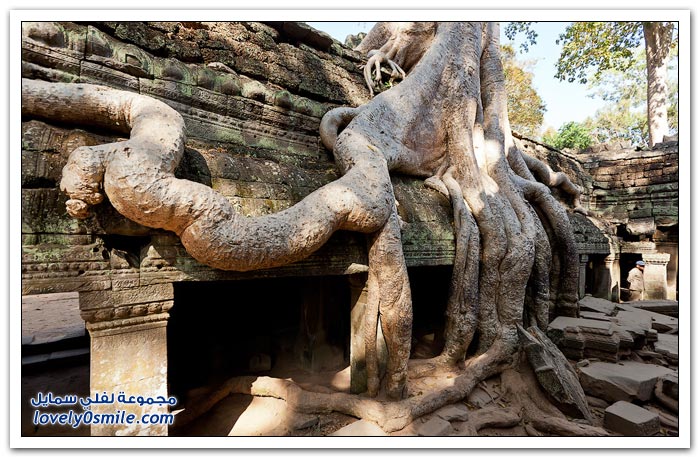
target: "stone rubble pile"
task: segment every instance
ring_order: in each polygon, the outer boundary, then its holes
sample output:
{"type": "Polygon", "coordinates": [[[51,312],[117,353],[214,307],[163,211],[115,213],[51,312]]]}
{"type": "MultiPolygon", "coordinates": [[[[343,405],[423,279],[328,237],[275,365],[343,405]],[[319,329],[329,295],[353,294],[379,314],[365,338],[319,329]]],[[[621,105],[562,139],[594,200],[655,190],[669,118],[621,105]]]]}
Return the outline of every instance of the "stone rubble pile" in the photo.
{"type": "Polygon", "coordinates": [[[677,434],[679,393],[678,384],[679,347],[678,338],[678,303],[674,301],[641,301],[630,303],[615,303],[602,299],[587,296],[580,301],[580,318],[558,317],[549,324],[547,335],[570,361],[575,362],[580,383],[586,395],[591,409],[602,417],[602,426],[614,433],[627,436],[649,436],[663,433],[677,434]]]}

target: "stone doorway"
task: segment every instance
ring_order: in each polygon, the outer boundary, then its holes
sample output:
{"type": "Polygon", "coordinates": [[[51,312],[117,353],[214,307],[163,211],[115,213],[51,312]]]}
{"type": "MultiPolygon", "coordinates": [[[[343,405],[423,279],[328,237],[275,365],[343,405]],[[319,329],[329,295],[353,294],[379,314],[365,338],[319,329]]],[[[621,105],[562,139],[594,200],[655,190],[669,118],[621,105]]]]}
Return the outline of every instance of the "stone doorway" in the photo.
{"type": "Polygon", "coordinates": [[[344,277],[297,277],[215,282],[183,282],[174,284],[175,299],[168,324],[168,373],[169,393],[183,400],[191,390],[219,384],[231,377],[242,375],[272,375],[285,377],[296,371],[316,372],[342,369],[349,364],[349,288],[344,277]]]}

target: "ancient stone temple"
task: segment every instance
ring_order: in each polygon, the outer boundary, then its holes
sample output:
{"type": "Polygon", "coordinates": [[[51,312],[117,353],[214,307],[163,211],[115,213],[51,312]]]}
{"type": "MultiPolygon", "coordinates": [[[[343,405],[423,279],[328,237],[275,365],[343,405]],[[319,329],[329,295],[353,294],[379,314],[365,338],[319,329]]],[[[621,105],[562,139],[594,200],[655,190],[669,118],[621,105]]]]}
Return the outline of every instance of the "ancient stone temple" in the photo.
{"type": "MultiPolygon", "coordinates": [[[[77,292],[80,313],[90,337],[90,392],[122,392],[159,397],[196,398],[196,388],[222,382],[232,374],[276,373],[284,379],[298,367],[315,374],[349,367],[348,391],[359,394],[367,390],[363,322],[367,300],[368,247],[362,233],[340,231],[308,258],[285,266],[239,273],[216,269],[193,260],[173,232],[148,228],[124,217],[105,199],[87,219],[73,219],[66,211],[66,196],[59,188],[63,166],[75,148],[115,142],[121,137],[108,129],[73,126],[59,120],[22,118],[22,295],[77,292]]],[[[101,22],[97,23],[24,23],[22,33],[22,78],[55,82],[91,83],[154,97],[175,109],[184,119],[187,137],[184,155],[174,175],[209,186],[227,198],[242,216],[260,216],[285,210],[342,174],[318,136],[322,116],[334,107],[365,104],[370,97],[360,69],[364,56],[320,32],[298,23],[101,22]]],[[[626,274],[638,259],[646,261],[646,298],[677,300],[678,256],[678,143],[669,142],[641,151],[620,148],[590,152],[561,152],[521,137],[523,150],[563,172],[582,190],[581,201],[589,216],[569,211],[579,254],[579,299],[589,295],[617,302],[624,299],[626,274]]],[[[412,355],[425,359],[439,353],[455,246],[451,201],[416,178],[401,175],[391,177],[401,223],[401,240],[411,283],[414,317],[412,355]]],[[[168,435],[168,425],[92,425],[92,435],[168,435]]],[[[617,346],[607,361],[617,361],[619,351],[636,347],[618,333],[617,346]]],[[[147,407],[134,404],[129,412],[165,413],[169,406],[147,407]]],[[[587,339],[563,326],[560,338],[580,342],[587,339]]],[[[651,328],[644,328],[643,339],[655,340],[651,328]]],[[[386,348],[379,345],[379,361],[386,360],[386,348]]],[[[575,356],[589,356],[581,346],[575,356]]],[[[608,325],[606,336],[618,332],[608,325]]]]}
{"type": "Polygon", "coordinates": [[[580,259],[580,298],[587,294],[616,301],[625,299],[627,274],[637,260],[644,260],[647,266],[645,271],[646,299],[677,300],[678,256],[678,141],[673,140],[657,145],[652,149],[636,149],[620,145],[597,145],[589,151],[553,151],[545,146],[523,139],[529,152],[545,160],[554,167],[564,171],[583,189],[582,200],[589,213],[589,219],[574,215],[580,259]]]}

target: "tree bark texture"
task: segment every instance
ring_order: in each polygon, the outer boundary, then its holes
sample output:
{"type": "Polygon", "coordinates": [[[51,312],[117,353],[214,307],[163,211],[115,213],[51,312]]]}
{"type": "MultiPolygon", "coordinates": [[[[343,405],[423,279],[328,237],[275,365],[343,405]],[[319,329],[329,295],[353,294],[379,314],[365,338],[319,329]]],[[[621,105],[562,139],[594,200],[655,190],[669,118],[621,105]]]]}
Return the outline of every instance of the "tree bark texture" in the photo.
{"type": "Polygon", "coordinates": [[[663,137],[668,134],[667,101],[668,96],[667,71],[674,27],[673,23],[653,22],[643,22],[643,31],[645,42],[647,77],[647,113],[649,132],[649,146],[653,148],[655,144],[663,142],[663,137]]]}

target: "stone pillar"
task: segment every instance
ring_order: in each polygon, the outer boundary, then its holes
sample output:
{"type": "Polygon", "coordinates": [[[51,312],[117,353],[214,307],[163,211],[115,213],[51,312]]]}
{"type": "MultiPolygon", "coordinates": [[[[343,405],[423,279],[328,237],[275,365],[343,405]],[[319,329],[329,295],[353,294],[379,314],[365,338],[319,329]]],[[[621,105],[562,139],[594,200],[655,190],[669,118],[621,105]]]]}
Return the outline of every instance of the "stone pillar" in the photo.
{"type": "Polygon", "coordinates": [[[579,273],[578,294],[580,300],[585,296],[586,280],[586,269],[589,258],[588,254],[580,254],[579,263],[579,273]]]}
{"type": "MultiPolygon", "coordinates": [[[[367,273],[349,275],[351,302],[351,317],[350,356],[351,378],[351,393],[362,393],[367,391],[367,378],[365,354],[365,335],[364,328],[367,303],[367,273]]],[[[378,322],[377,354],[379,365],[380,378],[385,371],[388,353],[381,328],[381,323],[378,322]]]]}
{"type": "Polygon", "coordinates": [[[677,300],[677,287],[678,265],[678,244],[670,242],[657,242],[656,245],[657,251],[661,253],[668,253],[670,257],[667,267],[667,288],[666,299],[671,300],[677,300]]]}
{"type": "Polygon", "coordinates": [[[87,323],[86,327],[90,335],[90,387],[91,397],[105,393],[109,396],[114,395],[114,403],[91,405],[92,414],[115,414],[117,418],[125,419],[129,414],[134,414],[134,423],[91,424],[91,436],[168,436],[168,424],[147,424],[139,422],[144,414],[168,414],[169,404],[128,402],[118,402],[119,396],[122,392],[126,400],[139,398],[157,400],[159,395],[168,400],[167,379],[167,355],[166,326],[174,296],[172,283],[117,290],[79,292],[81,316],[87,323]]]}
{"type": "Polygon", "coordinates": [[[670,259],[670,254],[666,253],[646,253],[641,256],[646,264],[644,274],[645,294],[643,299],[667,299],[667,265],[670,259]]]}
{"type": "Polygon", "coordinates": [[[619,261],[620,257],[618,253],[614,253],[607,256],[604,261],[605,263],[605,268],[610,282],[607,289],[608,293],[605,298],[613,302],[619,302],[620,298],[621,278],[620,265],[619,261]]]}

